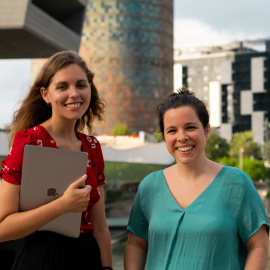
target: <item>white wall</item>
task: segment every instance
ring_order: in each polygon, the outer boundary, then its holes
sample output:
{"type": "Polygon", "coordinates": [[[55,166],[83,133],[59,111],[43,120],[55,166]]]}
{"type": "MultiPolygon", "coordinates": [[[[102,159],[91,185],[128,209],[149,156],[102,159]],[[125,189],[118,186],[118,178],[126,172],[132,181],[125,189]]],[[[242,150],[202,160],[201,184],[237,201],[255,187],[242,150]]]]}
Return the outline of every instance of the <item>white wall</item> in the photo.
{"type": "Polygon", "coordinates": [[[251,86],[252,92],[256,92],[256,93],[260,92],[264,92],[264,57],[255,57],[251,59],[251,86]]]}
{"type": "Polygon", "coordinates": [[[253,112],[252,115],[252,124],[253,140],[260,145],[263,145],[264,143],[264,114],[266,114],[262,111],[257,111],[259,112],[253,112]]]}
{"type": "Polygon", "coordinates": [[[221,86],[219,82],[217,81],[213,81],[209,83],[209,101],[210,121],[210,126],[213,127],[219,127],[221,124],[221,86]]]}
{"type": "Polygon", "coordinates": [[[220,79],[221,84],[231,84],[232,80],[232,61],[229,60],[221,62],[220,66],[221,72],[221,81],[220,79]]]}
{"type": "Polygon", "coordinates": [[[154,143],[144,146],[131,149],[119,150],[121,149],[116,149],[102,145],[102,150],[105,161],[116,162],[125,162],[138,163],[161,164],[171,164],[176,160],[168,153],[165,142],[160,143],[154,143]]]}
{"type": "Polygon", "coordinates": [[[248,115],[252,114],[253,110],[253,95],[252,91],[241,91],[241,99],[240,103],[241,109],[241,115],[248,115]]]}
{"type": "Polygon", "coordinates": [[[174,91],[176,91],[180,88],[182,87],[182,64],[178,63],[175,63],[174,66],[174,91]]]}
{"type": "Polygon", "coordinates": [[[7,135],[5,131],[0,131],[0,156],[7,156],[9,152],[8,146],[8,142],[7,135]]]}
{"type": "Polygon", "coordinates": [[[230,123],[225,123],[221,124],[219,132],[219,134],[222,138],[227,139],[225,140],[229,143],[231,141],[232,137],[232,124],[230,123]]]}

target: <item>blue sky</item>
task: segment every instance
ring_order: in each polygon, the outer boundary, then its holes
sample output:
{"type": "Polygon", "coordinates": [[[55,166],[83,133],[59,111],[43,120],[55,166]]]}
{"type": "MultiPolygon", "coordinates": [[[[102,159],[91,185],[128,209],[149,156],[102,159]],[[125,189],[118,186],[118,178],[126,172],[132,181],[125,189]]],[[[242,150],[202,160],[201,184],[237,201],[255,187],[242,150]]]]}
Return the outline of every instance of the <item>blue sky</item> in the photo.
{"type": "MultiPolygon", "coordinates": [[[[213,45],[225,43],[232,41],[237,41],[249,39],[270,38],[270,15],[269,17],[270,4],[270,0],[228,0],[224,1],[216,0],[174,0],[174,44],[175,48],[203,45],[213,45]]],[[[24,96],[28,89],[30,82],[30,59],[22,60],[0,60],[0,128],[2,128],[11,121],[11,117],[18,103],[24,96]]]]}

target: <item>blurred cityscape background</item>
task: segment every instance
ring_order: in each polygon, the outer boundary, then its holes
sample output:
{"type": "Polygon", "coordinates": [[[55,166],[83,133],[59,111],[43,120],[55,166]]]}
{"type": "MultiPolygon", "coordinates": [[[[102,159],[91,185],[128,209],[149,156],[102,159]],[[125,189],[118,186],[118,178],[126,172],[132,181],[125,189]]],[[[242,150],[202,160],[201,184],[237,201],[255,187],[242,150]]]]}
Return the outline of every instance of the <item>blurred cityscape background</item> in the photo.
{"type": "MultiPolygon", "coordinates": [[[[229,37],[209,31],[209,36],[199,34],[205,32],[205,19],[193,9],[192,5],[203,8],[198,2],[192,0],[189,7],[177,0],[57,0],[0,0],[0,72],[1,109],[0,114],[0,161],[9,153],[5,126],[11,121],[13,112],[46,59],[55,52],[63,50],[76,50],[89,64],[95,75],[95,83],[107,105],[105,123],[95,123],[94,134],[101,142],[105,163],[106,189],[106,211],[112,237],[114,269],[119,270],[123,269],[123,254],[128,234],[125,229],[127,224],[130,210],[140,181],[150,172],[166,168],[176,161],[167,153],[166,146],[158,129],[154,106],[169,94],[184,86],[195,92],[197,97],[205,101],[210,113],[210,124],[212,129],[206,150],[207,156],[211,159],[226,165],[238,167],[250,175],[263,200],[268,216],[270,217],[269,185],[270,181],[270,40],[268,32],[263,32],[265,24],[261,21],[264,5],[270,5],[264,0],[259,0],[256,6],[241,6],[226,5],[223,10],[231,13],[230,23],[239,30],[239,25],[235,26],[243,8],[250,8],[251,15],[258,10],[257,29],[244,23],[245,19],[243,15],[243,27],[248,28],[250,35],[240,34],[229,37]],[[180,15],[186,19],[187,14],[193,14],[203,21],[200,25],[193,20],[179,22],[180,15]],[[182,33],[188,37],[197,35],[197,42],[185,43],[180,37],[182,33]],[[233,11],[238,11],[235,19],[233,11]]],[[[20,242],[21,241],[0,244],[0,258],[7,260],[6,270],[20,242]]],[[[213,14],[222,16],[223,7],[219,7],[204,15],[211,21],[213,14]]],[[[205,0],[213,6],[217,6],[210,0],[205,0]]],[[[224,31],[222,24],[218,24],[220,30],[224,31]]]]}

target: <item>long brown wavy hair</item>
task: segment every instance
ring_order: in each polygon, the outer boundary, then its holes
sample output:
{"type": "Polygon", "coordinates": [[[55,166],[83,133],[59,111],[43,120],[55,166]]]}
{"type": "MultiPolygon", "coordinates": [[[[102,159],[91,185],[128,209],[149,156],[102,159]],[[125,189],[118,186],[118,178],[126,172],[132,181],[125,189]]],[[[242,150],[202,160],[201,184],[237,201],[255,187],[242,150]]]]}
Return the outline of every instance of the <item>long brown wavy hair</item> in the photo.
{"type": "Polygon", "coordinates": [[[78,64],[86,74],[88,81],[91,86],[91,100],[88,108],[80,120],[79,118],[75,125],[75,130],[82,131],[86,126],[90,135],[94,120],[98,119],[99,121],[103,120],[105,102],[100,99],[97,89],[93,81],[94,75],[87,66],[86,62],[74,51],[62,51],[51,56],[46,62],[37,76],[25,99],[23,100],[19,109],[14,113],[12,122],[8,127],[8,131],[10,131],[9,138],[9,145],[11,148],[15,136],[17,132],[28,129],[42,123],[47,120],[52,116],[52,111],[50,106],[49,108],[43,99],[40,90],[41,86],[47,89],[54,75],[62,69],[72,64],[78,64]]]}

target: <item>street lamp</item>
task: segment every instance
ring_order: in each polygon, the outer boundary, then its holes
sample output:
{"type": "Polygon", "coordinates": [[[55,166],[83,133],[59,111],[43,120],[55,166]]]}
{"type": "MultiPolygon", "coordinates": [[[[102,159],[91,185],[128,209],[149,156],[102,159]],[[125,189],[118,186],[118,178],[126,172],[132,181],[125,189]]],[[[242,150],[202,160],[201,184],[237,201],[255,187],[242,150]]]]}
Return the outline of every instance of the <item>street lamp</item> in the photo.
{"type": "Polygon", "coordinates": [[[239,165],[241,170],[243,170],[243,154],[245,150],[244,148],[240,148],[239,151],[239,165]]]}

